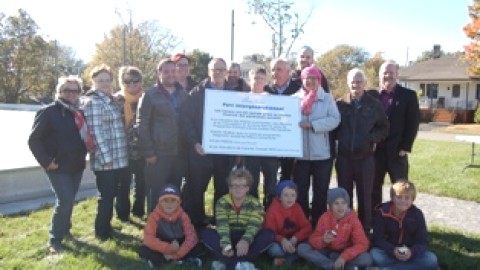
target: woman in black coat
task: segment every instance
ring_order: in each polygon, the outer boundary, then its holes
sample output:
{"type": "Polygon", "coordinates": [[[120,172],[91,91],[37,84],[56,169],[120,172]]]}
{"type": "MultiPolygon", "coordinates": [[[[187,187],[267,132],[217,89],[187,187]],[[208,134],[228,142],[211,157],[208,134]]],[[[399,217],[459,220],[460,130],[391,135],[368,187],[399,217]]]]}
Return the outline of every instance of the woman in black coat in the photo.
{"type": "Polygon", "coordinates": [[[93,141],[86,127],[83,115],[78,109],[79,99],[82,87],[82,80],[77,77],[61,77],[58,82],[55,102],[37,112],[28,142],[31,151],[38,162],[45,170],[56,198],[49,235],[49,251],[54,254],[63,251],[61,243],[64,237],[70,235],[72,209],[85,166],[85,160],[87,149],[93,148],[93,141]]]}

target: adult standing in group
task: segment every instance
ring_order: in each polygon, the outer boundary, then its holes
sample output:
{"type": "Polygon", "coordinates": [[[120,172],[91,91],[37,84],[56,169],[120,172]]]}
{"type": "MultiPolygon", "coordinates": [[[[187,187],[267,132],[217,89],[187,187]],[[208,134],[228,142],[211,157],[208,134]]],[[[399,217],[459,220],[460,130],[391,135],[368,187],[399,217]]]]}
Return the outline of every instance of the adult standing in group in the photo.
{"type": "Polygon", "coordinates": [[[375,153],[375,177],[372,196],[372,204],[373,208],[382,203],[382,188],[387,171],[393,184],[399,179],[408,179],[408,172],[409,168],[408,159],[408,155],[411,151],[418,131],[420,114],[418,99],[415,91],[401,86],[397,82],[398,70],[398,66],[395,62],[390,60],[382,64],[379,71],[380,87],[380,92],[375,90],[369,91],[380,99],[389,122],[389,133],[387,137],[377,145],[375,153]]]}
{"type": "MultiPolygon", "coordinates": [[[[291,74],[291,67],[287,60],[281,58],[277,58],[272,60],[271,64],[272,78],[272,83],[266,86],[266,91],[272,94],[281,95],[292,95],[296,93],[301,87],[302,82],[299,80],[292,79],[291,74]]],[[[280,171],[281,169],[280,181],[285,180],[292,179],[293,174],[294,162],[293,158],[280,157],[280,171]]]]}
{"type": "MultiPolygon", "coordinates": [[[[370,95],[366,94],[365,87],[367,82],[365,73],[361,69],[355,68],[349,71],[347,78],[347,83],[350,89],[349,93],[345,97],[338,100],[337,104],[341,117],[341,123],[335,131],[338,142],[338,152],[335,165],[337,176],[338,185],[346,190],[349,194],[350,198],[353,198],[353,187],[355,182],[358,204],[358,211],[360,220],[366,232],[369,233],[372,226],[371,196],[374,177],[374,152],[376,145],[388,135],[388,120],[379,101],[370,95]]],[[[353,204],[350,200],[350,208],[353,208],[353,204]]]]}
{"type": "Polygon", "coordinates": [[[124,125],[127,133],[128,163],[128,167],[118,186],[117,198],[115,208],[116,206],[117,215],[120,220],[125,222],[129,220],[130,210],[133,215],[142,218],[145,214],[145,183],[144,172],[145,162],[139,150],[139,143],[138,130],[136,120],[137,111],[139,100],[143,93],[143,76],[141,72],[137,67],[130,66],[120,67],[118,81],[121,89],[115,95],[116,99],[121,103],[121,107],[123,114],[124,125]],[[132,179],[135,181],[134,192],[134,201],[132,210],[129,196],[132,179]]]}
{"type": "Polygon", "coordinates": [[[79,108],[79,99],[82,87],[82,80],[77,77],[60,77],[56,89],[56,98],[55,102],[39,110],[36,114],[28,143],[30,149],[35,158],[45,171],[56,199],[49,232],[49,252],[58,253],[63,251],[61,243],[64,237],[70,235],[72,211],[76,196],[86,164],[87,144],[92,151],[94,141],[89,137],[83,115],[79,108]]]}
{"type": "Polygon", "coordinates": [[[125,128],[119,102],[115,101],[112,92],[112,88],[113,74],[108,66],[103,64],[94,67],[90,73],[90,77],[92,81],[92,88],[85,97],[83,107],[87,124],[92,133],[96,146],[95,151],[90,153],[90,160],[91,168],[94,172],[96,176],[96,184],[99,192],[98,201],[97,212],[95,220],[95,236],[101,240],[105,240],[111,237],[111,221],[113,213],[113,206],[118,184],[122,177],[128,164],[128,160],[126,136],[125,128]]]}
{"type": "Polygon", "coordinates": [[[186,55],[187,54],[181,53],[177,53],[171,57],[171,60],[175,63],[176,67],[176,71],[175,76],[176,76],[176,80],[187,92],[187,93],[191,91],[198,83],[190,76],[190,72],[191,58],[186,55]]]}
{"type": "Polygon", "coordinates": [[[250,91],[250,87],[249,86],[241,76],[241,65],[235,62],[232,62],[229,67],[227,79],[228,87],[237,91],[245,92],[249,92],[250,91]]]}
{"type": "Polygon", "coordinates": [[[180,107],[186,102],[188,95],[184,88],[176,81],[176,65],[171,59],[162,59],[158,65],[157,70],[157,83],[146,91],[140,103],[138,121],[139,125],[140,147],[146,162],[145,173],[147,192],[147,208],[149,213],[156,207],[160,192],[162,187],[168,184],[172,184],[179,189],[181,188],[182,178],[185,174],[184,161],[186,159],[179,127],[180,107]]]}
{"type": "MultiPolygon", "coordinates": [[[[264,208],[267,209],[276,194],[276,190],[278,169],[278,158],[269,156],[244,156],[244,164],[247,170],[252,174],[253,180],[250,190],[250,194],[259,199],[258,192],[258,188],[260,181],[260,172],[262,172],[263,178],[263,193],[264,191],[263,202],[264,208]]],[[[268,95],[269,93],[265,91],[265,86],[267,82],[267,71],[263,68],[255,68],[249,71],[249,79],[251,91],[250,93],[254,95],[268,95]]]]}
{"type": "MultiPolygon", "coordinates": [[[[309,46],[303,46],[298,50],[297,69],[292,76],[296,79],[301,80],[301,74],[302,70],[313,65],[314,65],[314,50],[309,46]]],[[[328,82],[323,72],[319,69],[322,78],[321,85],[324,91],[324,92],[329,93],[329,89],[328,82]]]]}
{"type": "Polygon", "coordinates": [[[302,70],[301,76],[302,82],[302,88],[294,95],[301,98],[301,109],[302,117],[299,125],[302,130],[303,142],[303,156],[297,159],[294,170],[294,180],[298,187],[298,194],[297,201],[301,206],[307,218],[311,217],[311,222],[314,228],[319,218],[327,209],[327,194],[329,187],[333,164],[333,159],[331,151],[334,146],[330,144],[330,131],[334,130],[338,125],[340,121],[340,115],[334,100],[330,94],[325,92],[321,86],[322,77],[318,68],[313,65],[302,70]],[[313,193],[311,212],[310,207],[309,192],[311,185],[313,193]]]}
{"type": "Polygon", "coordinates": [[[190,97],[182,108],[181,113],[181,128],[187,141],[188,153],[189,174],[184,189],[184,197],[183,201],[185,210],[189,215],[194,225],[197,229],[207,226],[210,221],[206,221],[204,195],[211,177],[213,174],[214,186],[214,205],[220,197],[228,193],[228,188],[226,180],[233,165],[233,156],[206,154],[202,145],[204,105],[205,101],[205,89],[211,89],[219,91],[229,90],[226,81],[227,66],[225,60],[221,58],[213,58],[208,65],[208,71],[209,77],[200,82],[190,93],[190,97]]]}

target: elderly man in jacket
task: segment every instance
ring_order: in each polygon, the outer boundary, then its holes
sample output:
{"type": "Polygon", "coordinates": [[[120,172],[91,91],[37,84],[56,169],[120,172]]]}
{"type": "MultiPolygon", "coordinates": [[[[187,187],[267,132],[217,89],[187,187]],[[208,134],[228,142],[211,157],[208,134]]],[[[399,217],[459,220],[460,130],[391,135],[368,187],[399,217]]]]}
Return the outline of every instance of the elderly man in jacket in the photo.
{"type": "MultiPolygon", "coordinates": [[[[371,210],[372,198],[372,188],[374,177],[374,151],[377,143],[384,139],[388,134],[388,120],[379,101],[370,95],[365,94],[366,76],[364,72],[357,68],[353,68],[348,74],[347,81],[350,91],[346,97],[337,101],[337,105],[341,116],[341,120],[340,124],[336,130],[336,137],[338,141],[338,153],[335,166],[337,174],[338,185],[348,191],[350,197],[353,197],[353,182],[357,192],[359,217],[366,232],[369,232],[372,227],[372,214],[371,210]]],[[[349,206],[352,207],[352,201],[349,206]]]]}

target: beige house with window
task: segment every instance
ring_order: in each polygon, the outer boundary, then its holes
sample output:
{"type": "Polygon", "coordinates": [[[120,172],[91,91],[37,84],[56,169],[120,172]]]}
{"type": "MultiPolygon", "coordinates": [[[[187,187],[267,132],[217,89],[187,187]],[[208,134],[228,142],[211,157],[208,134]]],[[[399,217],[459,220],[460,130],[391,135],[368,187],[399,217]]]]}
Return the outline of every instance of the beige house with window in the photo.
{"type": "Polygon", "coordinates": [[[480,76],[470,76],[467,71],[469,64],[463,59],[463,55],[450,55],[434,58],[413,64],[407,67],[400,68],[398,79],[401,84],[409,88],[417,91],[422,115],[426,120],[444,122],[472,122],[473,118],[473,113],[480,99],[480,76]],[[440,115],[444,116],[441,119],[434,119],[440,115]]]}

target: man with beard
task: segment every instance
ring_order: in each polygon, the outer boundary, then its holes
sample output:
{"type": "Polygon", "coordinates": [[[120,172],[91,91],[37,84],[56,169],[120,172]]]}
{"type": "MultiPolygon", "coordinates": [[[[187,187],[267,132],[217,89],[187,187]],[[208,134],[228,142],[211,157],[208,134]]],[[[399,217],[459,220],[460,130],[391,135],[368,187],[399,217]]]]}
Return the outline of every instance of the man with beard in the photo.
{"type": "Polygon", "coordinates": [[[147,208],[149,213],[156,207],[161,189],[164,185],[172,184],[179,188],[184,174],[183,162],[185,159],[182,154],[186,151],[182,150],[183,145],[179,131],[179,113],[180,107],[186,102],[188,95],[181,85],[176,82],[176,65],[171,59],[164,59],[160,61],[157,70],[157,83],[146,91],[140,102],[138,119],[140,148],[145,158],[146,163],[145,170],[145,176],[147,196],[147,208]]]}
{"type": "Polygon", "coordinates": [[[234,62],[232,62],[229,67],[227,81],[229,88],[239,91],[245,92],[249,92],[250,90],[249,86],[248,85],[242,77],[241,79],[241,68],[239,64],[234,62]]]}

